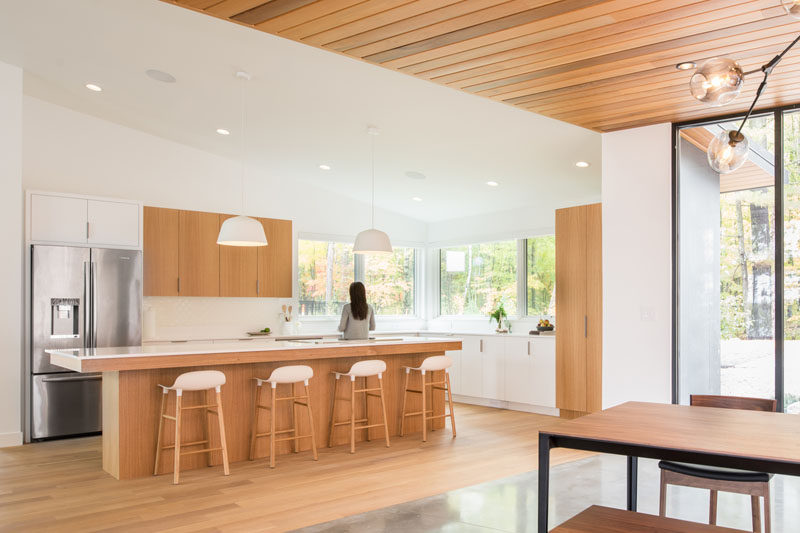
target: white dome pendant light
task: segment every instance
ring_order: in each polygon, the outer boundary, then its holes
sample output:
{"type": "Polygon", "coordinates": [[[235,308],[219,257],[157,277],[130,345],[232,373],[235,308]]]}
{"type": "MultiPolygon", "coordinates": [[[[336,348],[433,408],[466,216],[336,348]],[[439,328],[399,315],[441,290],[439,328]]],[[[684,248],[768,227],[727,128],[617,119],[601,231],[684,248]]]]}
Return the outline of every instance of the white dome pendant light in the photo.
{"type": "MultiPolygon", "coordinates": [[[[259,221],[243,215],[239,215],[225,220],[221,226],[217,241],[219,245],[246,247],[257,246],[264,246],[268,244],[263,226],[259,221]]],[[[245,192],[244,185],[245,163],[245,83],[252,78],[247,72],[236,72],[236,77],[242,80],[241,93],[241,173],[242,213],[245,213],[245,192]]]]}
{"type": "Polygon", "coordinates": [[[371,207],[372,211],[372,221],[371,228],[360,232],[356,237],[353,248],[353,253],[358,254],[392,253],[392,248],[389,237],[385,232],[375,229],[374,224],[374,217],[375,205],[374,201],[375,181],[374,148],[374,138],[380,133],[377,128],[371,126],[367,128],[367,132],[372,138],[371,146],[372,154],[372,203],[371,207]]]}

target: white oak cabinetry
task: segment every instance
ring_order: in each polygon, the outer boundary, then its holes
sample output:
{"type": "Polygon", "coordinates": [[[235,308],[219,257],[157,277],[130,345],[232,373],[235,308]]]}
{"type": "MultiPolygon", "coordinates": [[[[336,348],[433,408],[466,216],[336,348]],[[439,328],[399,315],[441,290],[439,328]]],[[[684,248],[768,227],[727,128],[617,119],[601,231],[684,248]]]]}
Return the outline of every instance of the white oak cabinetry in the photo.
{"type": "Polygon", "coordinates": [[[38,192],[30,192],[28,196],[27,211],[28,241],[32,243],[47,244],[82,245],[102,247],[141,249],[142,205],[138,202],[97,198],[66,194],[38,192]]]}

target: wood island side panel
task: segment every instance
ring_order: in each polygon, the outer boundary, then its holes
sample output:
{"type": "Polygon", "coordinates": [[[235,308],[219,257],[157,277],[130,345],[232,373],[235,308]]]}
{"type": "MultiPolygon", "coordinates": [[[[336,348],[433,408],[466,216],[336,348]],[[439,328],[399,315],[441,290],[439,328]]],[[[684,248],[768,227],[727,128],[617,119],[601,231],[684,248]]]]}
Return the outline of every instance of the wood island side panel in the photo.
{"type": "MultiPolygon", "coordinates": [[[[180,373],[193,370],[213,369],[224,372],[227,380],[222,389],[223,410],[232,476],[236,474],[236,462],[247,460],[249,453],[250,422],[254,399],[255,377],[267,378],[274,368],[288,364],[305,364],[313,367],[314,375],[310,382],[311,400],[318,448],[326,447],[334,382],[333,371],[347,371],[354,362],[375,356],[332,357],[247,363],[237,359],[245,354],[225,354],[234,356],[237,360],[228,364],[216,364],[176,368],[149,368],[104,372],[103,397],[104,403],[103,468],[118,479],[131,479],[153,475],[153,471],[161,392],[157,384],[172,384],[180,373]]],[[[422,353],[389,355],[381,358],[387,363],[387,370],[383,377],[389,432],[392,438],[397,438],[403,390],[404,366],[418,366],[425,357],[444,354],[444,350],[436,350],[427,345],[422,353]]],[[[201,409],[184,411],[182,441],[190,442],[204,439],[201,409]]],[[[350,380],[341,379],[338,392],[336,421],[348,419],[350,380]]],[[[182,456],[181,470],[207,467],[206,454],[182,456]]],[[[419,417],[409,417],[406,422],[406,439],[420,439],[421,422],[419,417]]],[[[277,429],[289,427],[289,402],[280,402],[277,418],[277,429]]],[[[203,392],[184,392],[184,406],[204,403],[203,392]]],[[[369,409],[370,425],[379,422],[380,404],[378,399],[371,398],[369,409]]],[[[173,455],[166,449],[158,471],[164,475],[172,471],[173,455]]],[[[435,390],[432,403],[436,415],[444,412],[444,392],[435,390]]],[[[255,460],[263,462],[268,450],[268,438],[259,438],[255,460]]],[[[308,422],[304,412],[297,408],[298,433],[309,434],[308,422]]],[[[344,425],[334,435],[334,447],[348,443],[349,433],[344,425]]],[[[418,411],[422,408],[420,395],[408,394],[408,411],[418,411]]],[[[174,427],[172,421],[166,421],[164,446],[173,443],[174,427]]],[[[260,432],[264,432],[269,420],[267,411],[260,410],[260,432]]],[[[174,414],[176,394],[170,393],[167,409],[168,414],[174,414]]],[[[356,418],[363,418],[364,404],[357,394],[356,418]]],[[[290,442],[276,444],[278,454],[290,453],[290,442]]],[[[369,430],[372,439],[381,439],[383,430],[380,426],[369,430]]],[[[278,385],[278,395],[283,396],[290,394],[290,385],[278,385]]],[[[212,424],[211,447],[219,446],[218,436],[212,424]]],[[[310,440],[304,439],[299,442],[301,452],[310,450],[310,440]]],[[[220,452],[213,452],[211,465],[221,464],[220,452]]],[[[409,387],[419,389],[419,376],[414,374],[409,387]]],[[[444,418],[432,421],[434,429],[444,427],[444,418]]],[[[361,429],[356,436],[359,441],[364,440],[366,431],[361,429]]],[[[370,386],[377,386],[377,378],[370,378],[370,386]]],[[[148,360],[173,358],[148,356],[148,360]]],[[[440,380],[441,374],[437,372],[433,379],[440,380]]],[[[341,453],[348,453],[347,447],[342,446],[341,453]]]]}

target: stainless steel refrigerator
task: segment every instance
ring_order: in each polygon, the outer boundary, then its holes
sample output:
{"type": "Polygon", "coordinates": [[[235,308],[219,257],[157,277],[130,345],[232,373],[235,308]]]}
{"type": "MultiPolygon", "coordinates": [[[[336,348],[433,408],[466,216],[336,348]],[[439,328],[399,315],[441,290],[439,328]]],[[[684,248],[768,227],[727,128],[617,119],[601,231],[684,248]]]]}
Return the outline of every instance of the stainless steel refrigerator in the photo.
{"type": "Polygon", "coordinates": [[[141,344],[142,270],[142,256],[141,251],[35,245],[31,249],[31,298],[30,381],[31,440],[101,432],[101,374],[76,373],[51,364],[45,349],[128,346],[141,344]]]}

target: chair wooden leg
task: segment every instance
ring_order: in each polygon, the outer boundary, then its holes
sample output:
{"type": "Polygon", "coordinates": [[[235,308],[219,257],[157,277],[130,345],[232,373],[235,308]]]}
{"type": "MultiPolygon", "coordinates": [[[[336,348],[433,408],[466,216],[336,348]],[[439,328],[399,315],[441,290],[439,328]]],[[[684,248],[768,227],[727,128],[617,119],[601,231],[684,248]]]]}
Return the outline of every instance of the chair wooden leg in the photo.
{"type": "Polygon", "coordinates": [[[259,404],[262,388],[263,388],[260,382],[256,382],[254,397],[254,401],[251,420],[251,433],[249,457],[251,461],[255,459],[258,425],[258,418],[259,404]]]}
{"type": "Polygon", "coordinates": [[[769,482],[766,482],[763,494],[764,502],[764,533],[771,533],[771,522],[770,499],[770,489],[769,482]]]}
{"type": "Polygon", "coordinates": [[[399,435],[400,437],[404,436],[404,432],[406,408],[406,401],[408,393],[408,387],[410,372],[406,370],[403,392],[403,396],[401,413],[400,422],[400,428],[399,435]]]}
{"type": "Polygon", "coordinates": [[[353,454],[355,453],[355,379],[351,379],[351,390],[350,413],[350,453],[353,454]]]}
{"type": "Polygon", "coordinates": [[[271,389],[271,398],[270,421],[270,457],[269,468],[275,468],[275,442],[276,420],[277,411],[276,408],[276,387],[273,382],[271,389]]]}
{"type": "Polygon", "coordinates": [[[666,507],[667,489],[667,485],[666,481],[665,472],[662,470],[660,474],[661,478],[660,485],[659,508],[659,516],[664,517],[666,516],[666,507]]]}
{"type": "Polygon", "coordinates": [[[181,419],[182,397],[179,390],[179,393],[176,398],[175,430],[174,456],[173,479],[173,484],[179,484],[180,461],[181,435],[181,419]]]}
{"type": "Polygon", "coordinates": [[[751,498],[752,520],[754,533],[761,533],[760,501],[759,496],[753,495],[751,498]]]}
{"type": "MultiPolygon", "coordinates": [[[[369,404],[369,394],[365,392],[364,395],[364,417],[366,420],[365,425],[370,425],[369,418],[369,412],[368,408],[369,404]]],[[[367,428],[365,431],[365,439],[368,443],[371,440],[370,437],[371,428],[367,428]]],[[[364,389],[368,389],[368,377],[364,376],[364,389]]]]}
{"type": "Polygon", "coordinates": [[[330,449],[333,445],[333,436],[335,427],[336,405],[337,388],[338,388],[339,379],[335,379],[334,382],[333,392],[333,396],[331,404],[330,425],[328,440],[328,446],[330,449]]]}
{"type": "Polygon", "coordinates": [[[382,378],[379,374],[378,379],[380,391],[380,397],[382,413],[382,418],[383,424],[386,443],[386,448],[390,447],[390,442],[388,426],[388,422],[386,413],[386,409],[384,397],[384,391],[382,378]]]}
{"type": "Polygon", "coordinates": [[[456,436],[456,426],[454,413],[450,380],[449,376],[449,372],[445,371],[445,377],[447,392],[449,408],[449,417],[451,422],[452,434],[453,438],[457,437],[456,436]]]}
{"type": "Polygon", "coordinates": [[[421,373],[421,393],[422,399],[422,441],[425,442],[427,441],[427,408],[426,389],[427,389],[424,369],[421,373]]]}
{"type": "Polygon", "coordinates": [[[304,385],[305,394],[305,398],[309,420],[310,431],[311,439],[311,444],[313,455],[314,461],[318,460],[318,455],[316,443],[315,433],[315,429],[312,410],[310,397],[310,393],[308,385],[304,385]]]}
{"type": "Polygon", "coordinates": [[[159,419],[159,423],[157,435],[157,439],[155,455],[154,475],[158,475],[162,446],[162,438],[164,422],[164,415],[166,412],[166,404],[167,394],[163,392],[161,402],[159,419]]]}
{"type": "MultiPolygon", "coordinates": [[[[297,428],[297,421],[295,409],[295,400],[290,400],[290,419],[292,430],[292,436],[294,437],[292,440],[292,449],[293,453],[298,453],[298,442],[297,438],[298,433],[297,428]]],[[[296,395],[296,384],[292,382],[291,387],[291,396],[294,398],[296,395]]]]}
{"type": "Polygon", "coordinates": [[[230,474],[229,467],[228,453],[226,439],[224,420],[223,409],[221,398],[221,393],[218,389],[215,394],[216,398],[217,420],[218,418],[220,444],[222,453],[222,458],[224,474],[226,476],[230,474]]]}
{"type": "Polygon", "coordinates": [[[716,525],[717,513],[718,491],[711,489],[710,492],[709,517],[709,525],[716,525]]]}

